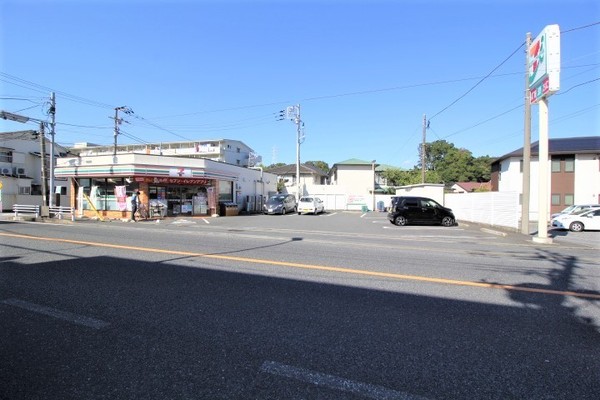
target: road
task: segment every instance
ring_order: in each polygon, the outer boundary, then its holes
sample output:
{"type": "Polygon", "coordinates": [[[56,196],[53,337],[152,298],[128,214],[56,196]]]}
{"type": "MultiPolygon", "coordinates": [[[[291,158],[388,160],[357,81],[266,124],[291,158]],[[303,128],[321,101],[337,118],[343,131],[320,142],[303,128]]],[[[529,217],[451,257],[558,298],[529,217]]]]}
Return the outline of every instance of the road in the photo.
{"type": "Polygon", "coordinates": [[[382,213],[331,213],[314,216],[248,216],[217,218],[182,218],[155,222],[0,223],[1,250],[0,279],[0,399],[518,399],[596,399],[600,397],[600,270],[597,245],[558,236],[552,245],[536,244],[521,234],[500,235],[464,224],[454,227],[397,227],[389,224],[382,213]]]}

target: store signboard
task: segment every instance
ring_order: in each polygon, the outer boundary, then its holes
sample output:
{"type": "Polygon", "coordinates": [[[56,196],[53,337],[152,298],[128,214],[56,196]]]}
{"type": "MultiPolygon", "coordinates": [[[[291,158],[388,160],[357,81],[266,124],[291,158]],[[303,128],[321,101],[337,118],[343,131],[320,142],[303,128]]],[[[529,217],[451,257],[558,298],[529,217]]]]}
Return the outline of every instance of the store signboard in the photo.
{"type": "Polygon", "coordinates": [[[560,87],[560,29],[558,24],[546,26],[531,44],[528,51],[528,78],[531,103],[536,103],[541,99],[549,96],[558,91],[560,87]]]}

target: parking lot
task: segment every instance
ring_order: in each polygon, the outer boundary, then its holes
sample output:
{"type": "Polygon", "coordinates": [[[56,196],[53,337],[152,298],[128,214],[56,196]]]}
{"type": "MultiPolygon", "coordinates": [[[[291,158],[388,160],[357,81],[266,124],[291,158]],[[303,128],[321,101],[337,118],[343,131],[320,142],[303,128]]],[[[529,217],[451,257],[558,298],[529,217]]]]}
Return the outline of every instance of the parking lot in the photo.
{"type": "MultiPolygon", "coordinates": [[[[294,213],[283,215],[247,214],[233,217],[186,217],[170,218],[160,221],[157,226],[174,226],[180,229],[199,227],[230,230],[232,232],[246,231],[251,232],[276,230],[303,233],[335,235],[372,235],[384,237],[407,237],[445,241],[455,241],[469,238],[483,241],[500,240],[519,243],[533,243],[532,238],[537,235],[537,222],[531,222],[529,236],[508,228],[482,225],[465,221],[458,221],[457,225],[452,227],[412,225],[400,227],[389,223],[386,212],[332,211],[316,215],[298,215],[294,213]]],[[[572,232],[548,228],[548,233],[554,243],[543,246],[563,245],[600,249],[600,231],[572,232]]],[[[151,221],[146,221],[139,224],[143,226],[151,221]]]]}

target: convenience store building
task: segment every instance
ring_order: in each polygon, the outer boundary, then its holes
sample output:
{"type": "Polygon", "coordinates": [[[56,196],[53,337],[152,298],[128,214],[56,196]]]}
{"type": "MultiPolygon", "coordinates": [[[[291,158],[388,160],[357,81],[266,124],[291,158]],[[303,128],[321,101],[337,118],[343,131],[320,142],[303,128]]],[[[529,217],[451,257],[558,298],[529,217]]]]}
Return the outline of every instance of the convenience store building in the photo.
{"type": "Polygon", "coordinates": [[[223,204],[236,205],[238,211],[258,212],[269,195],[276,193],[276,175],[263,172],[260,168],[253,169],[201,158],[189,158],[136,153],[126,153],[113,155],[82,155],[74,157],[60,158],[56,161],[55,177],[68,179],[70,183],[70,206],[75,209],[78,216],[124,219],[130,216],[130,197],[137,190],[141,191],[140,199],[142,206],[147,209],[150,217],[224,215],[223,204]]]}

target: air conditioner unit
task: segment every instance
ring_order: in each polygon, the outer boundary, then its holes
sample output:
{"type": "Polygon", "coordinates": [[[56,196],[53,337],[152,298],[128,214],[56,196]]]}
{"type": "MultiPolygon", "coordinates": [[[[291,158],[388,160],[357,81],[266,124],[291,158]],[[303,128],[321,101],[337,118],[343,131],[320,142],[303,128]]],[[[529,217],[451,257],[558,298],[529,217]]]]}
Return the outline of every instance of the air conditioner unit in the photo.
{"type": "Polygon", "coordinates": [[[25,169],[23,168],[17,168],[17,175],[25,175],[25,169]]]}
{"type": "Polygon", "coordinates": [[[9,168],[2,168],[2,175],[11,175],[10,170],[9,168]]]}

